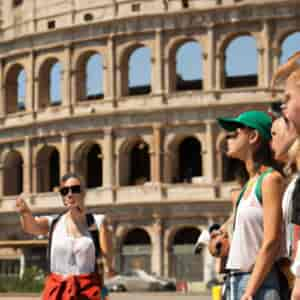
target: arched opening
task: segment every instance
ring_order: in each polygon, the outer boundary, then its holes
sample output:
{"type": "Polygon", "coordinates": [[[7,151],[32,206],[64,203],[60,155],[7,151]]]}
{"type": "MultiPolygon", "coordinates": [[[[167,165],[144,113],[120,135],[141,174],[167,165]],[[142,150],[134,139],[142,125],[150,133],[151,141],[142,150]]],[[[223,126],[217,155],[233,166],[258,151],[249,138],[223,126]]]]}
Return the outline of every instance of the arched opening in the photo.
{"type": "Polygon", "coordinates": [[[288,58],[294,54],[295,52],[300,51],[300,43],[299,45],[300,39],[300,32],[298,31],[299,32],[295,32],[289,35],[284,39],[282,44],[281,47],[281,51],[280,64],[282,64],[286,62],[288,58]]]}
{"type": "Polygon", "coordinates": [[[17,64],[11,68],[7,75],[5,87],[6,93],[6,97],[5,101],[6,107],[6,113],[14,113],[20,111],[25,110],[26,102],[26,74],[24,69],[21,65],[17,64]]]}
{"type": "Polygon", "coordinates": [[[193,177],[197,177],[202,176],[202,163],[201,144],[196,138],[192,137],[188,137],[183,140],[179,145],[179,151],[178,149],[179,159],[179,166],[178,171],[177,182],[184,182],[191,183],[193,178],[193,177]]]}
{"type": "Polygon", "coordinates": [[[40,193],[47,192],[51,192],[57,190],[59,186],[60,182],[60,156],[58,151],[55,147],[51,146],[44,146],[39,152],[37,156],[36,171],[37,169],[37,192],[40,193]]]}
{"type": "Polygon", "coordinates": [[[225,54],[225,88],[239,88],[246,87],[257,86],[258,82],[257,67],[258,66],[257,59],[257,51],[256,42],[254,38],[250,36],[244,35],[238,37],[231,41],[226,49],[225,54]],[[247,58],[245,61],[245,56],[247,58]]]}
{"type": "Polygon", "coordinates": [[[191,41],[185,43],[179,47],[176,53],[176,90],[180,91],[187,90],[200,90],[203,88],[203,84],[202,80],[203,76],[202,65],[202,56],[203,58],[202,50],[199,44],[195,41],[191,41]]]}
{"type": "Polygon", "coordinates": [[[47,108],[45,107],[60,105],[62,101],[61,93],[62,81],[62,70],[61,63],[55,58],[49,58],[42,66],[40,71],[39,80],[39,108],[47,108]]]}
{"type": "Polygon", "coordinates": [[[62,83],[61,76],[62,72],[61,68],[61,64],[57,62],[51,67],[50,72],[50,105],[60,105],[62,97],[61,96],[61,81],[62,83]]]}
{"type": "Polygon", "coordinates": [[[201,232],[199,229],[192,227],[184,227],[176,232],[174,238],[172,247],[171,262],[171,269],[170,276],[180,280],[195,281],[203,281],[204,277],[203,262],[203,258],[202,254],[198,255],[194,255],[193,250],[195,244],[201,232]]]}
{"type": "Polygon", "coordinates": [[[103,166],[102,159],[102,153],[101,149],[98,144],[92,143],[85,143],[79,150],[76,157],[76,171],[81,174],[82,174],[85,180],[87,188],[93,188],[97,187],[102,186],[103,182],[102,171],[103,166]]]}
{"type": "Polygon", "coordinates": [[[129,167],[130,177],[129,175],[130,181],[130,185],[140,185],[145,183],[146,182],[150,181],[150,163],[149,146],[145,143],[146,142],[140,141],[134,145],[130,152],[130,163],[129,167]]]}
{"type": "Polygon", "coordinates": [[[133,269],[142,269],[151,274],[151,240],[149,234],[145,230],[138,228],[129,231],[126,236],[124,240],[122,245],[121,256],[121,271],[126,273],[133,269]]]}
{"type": "Polygon", "coordinates": [[[92,100],[103,99],[104,97],[103,83],[104,79],[103,72],[103,57],[98,53],[94,51],[90,51],[83,54],[79,59],[77,64],[76,75],[76,90],[77,88],[76,95],[77,101],[87,101],[92,100]]]}
{"type": "Polygon", "coordinates": [[[16,195],[22,193],[23,189],[23,161],[22,157],[20,153],[16,151],[12,151],[7,154],[7,155],[4,162],[4,172],[3,177],[4,175],[4,181],[3,192],[5,196],[16,195]]]}
{"type": "Polygon", "coordinates": [[[134,50],[129,57],[128,64],[128,95],[140,95],[147,94],[151,93],[151,50],[147,47],[142,46],[134,50]]]}

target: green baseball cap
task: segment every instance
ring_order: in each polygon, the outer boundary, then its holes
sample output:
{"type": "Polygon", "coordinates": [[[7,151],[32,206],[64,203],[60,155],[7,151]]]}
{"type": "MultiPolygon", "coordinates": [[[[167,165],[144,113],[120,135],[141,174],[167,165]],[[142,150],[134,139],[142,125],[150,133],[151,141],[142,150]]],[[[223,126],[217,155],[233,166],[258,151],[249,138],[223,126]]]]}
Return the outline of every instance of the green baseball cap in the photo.
{"type": "Polygon", "coordinates": [[[247,111],[242,113],[235,118],[230,118],[222,117],[217,119],[220,126],[228,131],[234,131],[242,125],[257,130],[263,139],[267,140],[267,141],[271,140],[271,132],[272,120],[270,116],[266,113],[262,111],[256,111],[247,111]]]}

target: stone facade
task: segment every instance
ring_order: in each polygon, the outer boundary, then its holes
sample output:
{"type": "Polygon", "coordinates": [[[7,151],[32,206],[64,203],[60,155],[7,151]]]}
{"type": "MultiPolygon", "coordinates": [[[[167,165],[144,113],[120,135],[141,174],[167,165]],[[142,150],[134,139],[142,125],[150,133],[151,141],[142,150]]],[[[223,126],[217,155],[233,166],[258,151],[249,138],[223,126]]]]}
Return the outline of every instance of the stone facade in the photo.
{"type": "MultiPolygon", "coordinates": [[[[230,190],[236,184],[223,181],[222,167],[223,159],[218,147],[223,137],[215,121],[218,116],[231,115],[249,108],[266,109],[271,96],[270,81],[273,72],[279,63],[282,42],[285,37],[299,29],[299,11],[297,1],[215,0],[144,0],[38,1],[34,0],[14,1],[1,1],[0,83],[0,219],[2,247],[10,240],[20,240],[19,249],[25,237],[21,231],[14,210],[15,193],[23,191],[27,193],[32,208],[36,214],[55,213],[62,209],[62,203],[53,183],[53,176],[76,170],[87,177],[91,169],[86,162],[92,150],[99,160],[99,184],[88,190],[86,203],[94,212],[106,212],[111,218],[112,228],[115,234],[116,260],[119,269],[123,271],[126,252],[123,248],[125,242],[129,251],[138,251],[127,238],[131,230],[140,229],[150,238],[150,242],[138,243],[150,260],[148,270],[164,276],[177,276],[179,271],[174,271],[174,242],[180,229],[193,228],[200,231],[215,222],[222,222],[230,213],[230,190]],[[225,49],[234,38],[245,34],[254,37],[257,45],[257,85],[249,87],[225,88],[225,49]],[[202,89],[181,91],[176,90],[176,50],[188,41],[196,41],[201,45],[203,70],[202,89]],[[142,45],[151,49],[151,89],[150,93],[131,95],[128,85],[128,61],[131,54],[142,45]],[[179,147],[188,137],[200,144],[201,175],[190,182],[174,179],[179,173],[179,147]],[[84,68],[89,57],[96,53],[103,57],[103,96],[89,101],[84,100],[84,68]],[[141,184],[130,182],[132,152],[137,145],[137,152],[146,146],[149,162],[149,177],[141,184]],[[49,71],[56,62],[61,62],[61,104],[52,106],[49,97],[49,71]],[[26,71],[26,91],[24,107],[18,107],[16,78],[21,69],[26,71]],[[50,162],[57,165],[58,172],[53,171],[50,162]]],[[[212,262],[205,251],[202,258],[199,280],[208,281],[212,275],[212,262]]]]}

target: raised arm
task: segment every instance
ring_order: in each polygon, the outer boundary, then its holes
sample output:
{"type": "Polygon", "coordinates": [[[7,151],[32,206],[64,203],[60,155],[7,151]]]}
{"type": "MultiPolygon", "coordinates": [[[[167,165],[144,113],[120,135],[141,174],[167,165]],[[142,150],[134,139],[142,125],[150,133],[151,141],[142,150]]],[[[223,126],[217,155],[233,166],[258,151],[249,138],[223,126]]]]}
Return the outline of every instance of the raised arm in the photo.
{"type": "Polygon", "coordinates": [[[114,276],[115,275],[115,271],[113,267],[113,257],[114,253],[112,237],[112,233],[108,226],[107,221],[108,220],[104,219],[99,231],[99,238],[100,242],[101,252],[104,258],[105,258],[108,275],[110,277],[114,276]]]}
{"type": "Polygon", "coordinates": [[[16,210],[20,215],[20,219],[21,225],[24,231],[31,234],[36,235],[46,235],[49,231],[48,219],[44,217],[36,218],[33,216],[31,210],[22,196],[19,196],[16,200],[16,210]]]}

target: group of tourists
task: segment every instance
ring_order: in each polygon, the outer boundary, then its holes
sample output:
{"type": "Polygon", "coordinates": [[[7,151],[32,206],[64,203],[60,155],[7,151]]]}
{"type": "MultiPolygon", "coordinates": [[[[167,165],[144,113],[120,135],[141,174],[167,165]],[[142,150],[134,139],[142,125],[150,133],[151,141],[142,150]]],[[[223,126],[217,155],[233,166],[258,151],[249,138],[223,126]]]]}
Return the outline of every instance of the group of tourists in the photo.
{"type": "MultiPolygon", "coordinates": [[[[220,227],[216,227],[211,230],[211,242],[221,234],[226,243],[218,242],[209,248],[214,256],[227,257],[224,267],[228,280],[225,298],[235,300],[289,299],[300,300],[300,246],[297,252],[297,227],[300,222],[300,177],[297,173],[300,163],[300,53],[296,53],[283,65],[275,73],[272,83],[273,90],[284,84],[284,97],[279,111],[271,113],[254,110],[244,112],[233,118],[218,118],[219,125],[228,132],[226,154],[243,162],[247,171],[249,179],[242,187],[240,192],[234,202],[234,210],[230,220],[220,227]]],[[[60,191],[66,209],[61,215],[34,217],[24,198],[20,196],[16,201],[16,208],[20,215],[24,231],[36,235],[49,235],[48,258],[49,275],[46,280],[42,298],[46,300],[93,299],[103,299],[103,278],[102,274],[106,271],[109,277],[114,275],[112,252],[112,240],[105,215],[95,215],[87,213],[84,203],[85,190],[84,183],[78,175],[71,173],[62,177],[60,191]],[[105,259],[105,271],[99,261],[100,257],[105,259]]]]}
{"type": "Polygon", "coordinates": [[[249,178],[234,201],[234,209],[232,215],[226,223],[219,227],[215,225],[210,231],[210,245],[209,249],[212,255],[219,257],[222,267],[220,271],[226,273],[225,288],[225,298],[232,300],[292,299],[296,300],[300,299],[300,247],[298,247],[300,218],[300,81],[300,52],[298,52],[277,70],[272,81],[272,87],[275,91],[283,85],[284,95],[280,107],[272,105],[268,113],[261,111],[247,111],[234,118],[218,118],[218,124],[227,131],[227,142],[226,155],[244,162],[249,178]]]}

